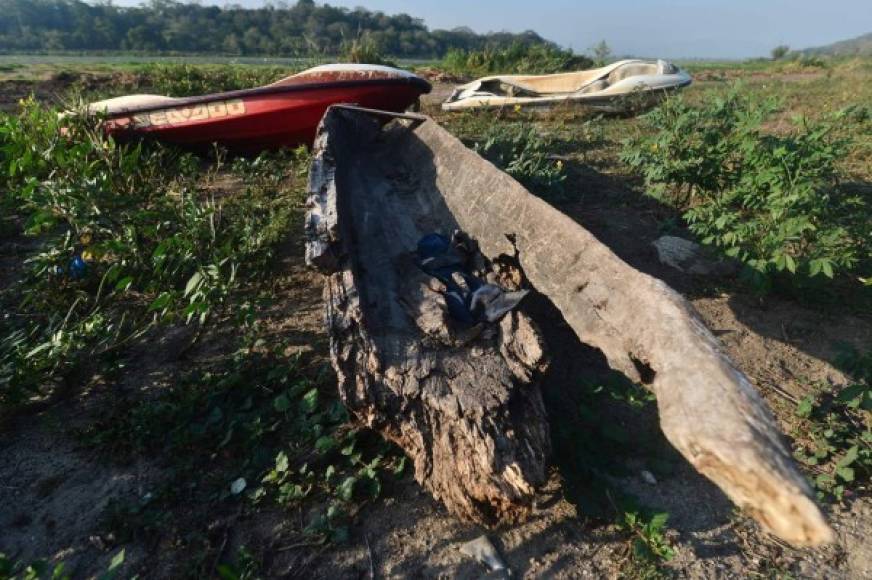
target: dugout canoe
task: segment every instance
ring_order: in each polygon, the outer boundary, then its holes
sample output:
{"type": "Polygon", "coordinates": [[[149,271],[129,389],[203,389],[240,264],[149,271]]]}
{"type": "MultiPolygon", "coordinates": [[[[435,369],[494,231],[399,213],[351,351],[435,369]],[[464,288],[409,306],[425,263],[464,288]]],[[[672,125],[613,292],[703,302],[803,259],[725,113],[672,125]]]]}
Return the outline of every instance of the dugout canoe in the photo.
{"type": "Polygon", "coordinates": [[[795,465],[768,408],[748,378],[737,368],[688,302],[666,284],[629,266],[593,235],[467,147],[429,118],[421,116],[384,125],[367,112],[339,106],[327,110],[315,142],[306,222],[308,263],[326,274],[324,291],[333,365],[338,375],[340,396],[355,418],[400,445],[414,461],[415,478],[457,515],[480,522],[511,521],[528,511],[537,487],[543,483],[550,438],[538,388],[548,351],[535,330],[553,322],[525,312],[523,304],[477,338],[446,344],[444,307],[433,308],[433,284],[414,262],[415,245],[428,233],[461,230],[476,241],[489,273],[548,298],[583,342],[600,349],[612,367],[655,392],[661,427],[668,440],[699,471],[770,532],[799,547],[830,542],[834,535],[814,500],[811,489],[795,465]]]}
{"type": "Polygon", "coordinates": [[[642,110],[655,104],[669,92],[688,86],[693,81],[688,74],[673,64],[663,60],[651,61],[634,59],[619,61],[607,66],[591,70],[545,75],[504,75],[484,77],[456,88],[442,106],[443,110],[450,111],[519,107],[526,108],[550,108],[561,105],[579,105],[605,112],[618,113],[642,110]]]}
{"type": "Polygon", "coordinates": [[[234,151],[251,152],[312,143],[319,120],[329,106],[338,103],[350,103],[392,111],[403,111],[415,103],[420,95],[430,91],[430,84],[410,72],[388,66],[346,64],[332,64],[315,67],[262,87],[193,97],[175,98],[157,95],[129,95],[92,103],[88,107],[88,113],[106,115],[106,128],[117,138],[149,137],[168,143],[195,149],[207,148],[215,143],[234,151]]]}

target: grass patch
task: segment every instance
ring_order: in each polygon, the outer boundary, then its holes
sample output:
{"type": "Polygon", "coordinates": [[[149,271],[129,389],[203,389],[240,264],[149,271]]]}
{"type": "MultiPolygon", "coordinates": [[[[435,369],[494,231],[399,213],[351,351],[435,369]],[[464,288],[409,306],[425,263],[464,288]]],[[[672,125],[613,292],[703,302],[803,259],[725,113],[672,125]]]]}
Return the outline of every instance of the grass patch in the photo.
{"type": "Polygon", "coordinates": [[[217,65],[167,64],[151,64],[134,68],[136,81],[139,85],[150,88],[160,94],[177,97],[192,96],[252,88],[268,84],[301,70],[295,67],[271,66],[217,65]]]}

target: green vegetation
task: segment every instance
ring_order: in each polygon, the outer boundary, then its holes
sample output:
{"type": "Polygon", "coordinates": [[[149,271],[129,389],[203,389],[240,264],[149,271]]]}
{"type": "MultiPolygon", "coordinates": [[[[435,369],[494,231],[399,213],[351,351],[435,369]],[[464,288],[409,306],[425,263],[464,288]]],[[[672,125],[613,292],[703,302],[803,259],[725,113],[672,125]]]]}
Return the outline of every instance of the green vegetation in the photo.
{"type": "Polygon", "coordinates": [[[378,44],[372,37],[366,36],[361,38],[357,38],[343,45],[342,60],[349,63],[374,64],[396,66],[396,63],[386,60],[378,44]]]}
{"type": "Polygon", "coordinates": [[[592,61],[585,57],[549,44],[541,43],[526,43],[516,42],[505,48],[495,47],[478,50],[450,49],[440,64],[442,68],[455,74],[481,76],[489,74],[542,74],[584,69],[591,67],[592,61]]]}
{"type": "Polygon", "coordinates": [[[475,145],[477,151],[528,187],[547,199],[560,200],[564,198],[564,182],[566,178],[562,161],[553,159],[551,141],[547,136],[543,136],[534,124],[504,122],[491,125],[478,139],[475,145]]]}
{"type": "Polygon", "coordinates": [[[193,480],[201,491],[200,502],[242,501],[251,506],[271,501],[290,510],[302,504],[321,506],[298,532],[308,542],[344,541],[348,537],[347,523],[350,515],[381,494],[383,478],[403,476],[405,460],[391,445],[367,433],[349,427],[346,410],[336,398],[333,374],[306,363],[302,358],[283,355],[288,345],[280,342],[267,343],[253,306],[237,318],[242,334],[235,350],[217,365],[191,370],[153,400],[143,400],[131,406],[123,405],[79,434],[83,442],[121,461],[162,452],[168,458],[172,476],[160,489],[139,502],[110,504],[103,526],[122,542],[158,536],[173,516],[171,510],[179,501],[179,490],[193,480]]]}
{"type": "Polygon", "coordinates": [[[675,554],[674,550],[664,535],[665,528],[669,515],[663,512],[647,514],[636,511],[625,511],[617,522],[619,529],[630,537],[628,545],[629,555],[627,563],[632,563],[633,567],[629,571],[633,577],[650,579],[663,577],[659,564],[673,559],[675,554]]]}
{"type": "MultiPolygon", "coordinates": [[[[220,151],[200,158],[155,145],[122,145],[106,139],[92,122],[56,119],[55,112],[28,100],[19,113],[0,116],[0,240],[4,249],[0,280],[0,413],[24,411],[58,392],[77,387],[99,410],[75,428],[76,443],[99,463],[147,461],[156,474],[142,494],[112,498],[95,531],[116,555],[128,540],[180,577],[254,578],[266,574],[270,563],[259,544],[230,542],[223,550],[220,524],[246,531],[244,519],[271,509],[283,515],[277,550],[319,550],[348,538],[363,508],[390,494],[395,481],[409,472],[406,459],[370,431],[354,428],[337,396],[323,332],[293,337],[281,323],[296,315],[300,281],[286,282],[285,251],[300,254],[298,233],[307,154],[304,150],[229,160],[220,151]],[[178,357],[156,363],[166,380],[141,377],[145,349],[178,357]]],[[[782,60],[704,65],[710,77],[641,119],[592,117],[567,109],[532,115],[515,112],[452,115],[430,111],[465,141],[549,201],[586,200],[565,207],[618,239],[635,238],[636,229],[608,230],[612,219],[683,233],[685,225],[711,245],[744,260],[759,283],[813,284],[837,295],[859,277],[872,285],[868,240],[870,161],[870,84],[855,81],[872,71],[867,62],[824,60],[804,66],[789,55],[782,60]],[[737,90],[719,80],[761,70],[766,75],[737,90]],[[774,74],[799,72],[803,80],[786,82],[774,74]],[[650,198],[635,188],[644,178],[650,198]]],[[[579,379],[578,388],[546,391],[553,449],[563,492],[581,516],[612,524],[609,541],[624,547],[621,575],[654,579],[669,573],[676,550],[662,506],[642,507],[622,490],[621,478],[637,480],[642,467],[666,487],[681,460],[657,428],[652,393],[617,376],[579,379]]],[[[806,466],[822,499],[848,502],[867,491],[872,468],[872,363],[868,351],[851,351],[836,362],[853,381],[846,387],[819,386],[784,413],[797,459],[806,466]]],[[[186,95],[255,86],[292,73],[295,67],[209,66],[162,64],[99,69],[79,76],[81,88],[101,97],[139,91],[186,95]]],[[[516,49],[509,43],[499,50],[469,49],[455,69],[477,74],[494,65],[556,71],[575,55],[547,48],[516,49]]],[[[70,572],[53,561],[22,562],[0,555],[0,578],[66,578],[70,572]]],[[[353,60],[373,62],[387,52],[364,34],[337,46],[353,60]]],[[[719,280],[716,291],[742,298],[745,287],[719,280]]],[[[790,560],[778,557],[778,571],[792,571],[790,560]]],[[[825,325],[835,320],[813,310],[825,325]]]]}
{"type": "MultiPolygon", "coordinates": [[[[15,269],[18,281],[3,288],[0,299],[5,315],[0,342],[0,413],[23,411],[53,395],[103,381],[136,380],[128,369],[146,340],[178,332],[182,338],[171,355],[184,358],[206,336],[217,354],[187,365],[151,397],[111,398],[101,414],[76,431],[79,442],[118,463],[133,462],[144,456],[160,456],[166,474],[147,494],[133,498],[113,498],[103,512],[100,532],[118,544],[162,538],[184,502],[186,519],[196,530],[205,530],[216,508],[231,504],[254,510],[266,503],[292,509],[305,503],[309,515],[296,532],[308,546],[347,539],[349,521],[362,506],[381,496],[383,484],[404,474],[406,459],[382,439],[351,427],[345,409],[337,399],[333,372],[310,357],[289,355],[290,343],[269,334],[263,323],[275,283],[272,262],[300,214],[302,181],[309,159],[305,149],[231,160],[217,150],[207,160],[151,144],[119,144],[105,137],[96,121],[71,116],[60,120],[54,111],[27,100],[18,114],[0,118],[0,162],[10,170],[3,177],[4,236],[30,240],[15,269]]],[[[231,565],[206,557],[213,549],[204,533],[183,534],[173,544],[198,551],[186,564],[192,576],[246,577],[258,569],[255,557],[241,550],[231,565]]],[[[18,578],[66,578],[62,565],[17,563],[2,557],[0,576],[18,578]]]]}
{"type": "MultiPolygon", "coordinates": [[[[66,572],[64,564],[60,563],[53,566],[45,560],[38,560],[28,563],[20,561],[13,561],[4,554],[0,552],[0,577],[4,580],[69,580],[73,577],[66,572]]],[[[122,548],[112,559],[106,571],[98,577],[98,580],[111,580],[116,577],[117,570],[125,561],[125,552],[122,548]]]]}
{"type": "Polygon", "coordinates": [[[551,435],[555,459],[564,480],[563,485],[568,498],[579,506],[579,513],[613,523],[626,541],[626,550],[621,571],[629,577],[654,578],[662,576],[662,564],[672,559],[675,554],[665,534],[668,514],[640,504],[640,500],[615,485],[615,478],[637,475],[616,458],[637,458],[653,475],[666,478],[674,469],[676,455],[658,430],[649,431],[644,417],[653,411],[655,397],[651,392],[614,372],[603,379],[579,381],[578,387],[559,393],[546,392],[546,401],[551,419],[551,435]]]}
{"type": "Polygon", "coordinates": [[[790,51],[790,47],[786,45],[779,45],[772,49],[771,56],[773,60],[779,60],[785,57],[790,51]]]}
{"type": "Polygon", "coordinates": [[[0,578],[11,580],[68,580],[72,577],[64,571],[64,567],[63,563],[52,566],[47,562],[43,560],[38,560],[30,563],[12,560],[4,554],[0,552],[0,578]]]}
{"type": "Polygon", "coordinates": [[[780,106],[775,99],[760,99],[737,88],[725,95],[711,97],[699,106],[692,106],[681,98],[673,98],[645,116],[643,122],[650,132],[626,143],[621,159],[643,174],[650,194],[681,209],[691,231],[699,236],[703,243],[718,247],[727,255],[741,260],[757,286],[768,287],[777,275],[786,274],[801,277],[856,275],[869,269],[872,243],[868,235],[869,202],[863,194],[843,185],[839,164],[851,144],[852,134],[839,129],[850,123],[859,133],[869,125],[868,109],[850,108],[816,121],[798,117],[788,129],[776,133],[763,128],[780,106]]]}
{"type": "Polygon", "coordinates": [[[443,56],[450,49],[479,50],[490,47],[504,47],[516,42],[539,44],[546,42],[534,32],[477,34],[466,28],[429,31],[422,21],[405,14],[390,16],[360,8],[352,9],[316,4],[311,0],[300,0],[288,7],[271,5],[260,8],[244,8],[235,3],[222,8],[172,0],[157,0],[135,7],[122,7],[107,3],[87,3],[80,0],[0,0],[0,51],[110,51],[171,52],[196,54],[313,56],[342,54],[351,38],[362,38],[374,45],[380,53],[407,58],[435,58],[443,56]]]}
{"type": "Polygon", "coordinates": [[[610,58],[612,53],[611,49],[604,39],[602,40],[590,49],[594,57],[594,64],[599,67],[606,65],[610,58]]]}
{"type": "Polygon", "coordinates": [[[180,320],[205,325],[215,314],[226,315],[235,310],[231,297],[240,285],[263,276],[274,247],[286,232],[296,201],[273,195],[282,180],[296,178],[305,167],[306,153],[237,161],[230,168],[245,177],[247,194],[218,198],[210,184],[221,164],[203,170],[196,158],[159,147],[123,146],[105,138],[94,120],[62,118],[32,102],[25,103],[19,115],[0,118],[0,162],[9,171],[2,176],[4,216],[15,216],[25,234],[38,237],[40,243],[22,260],[25,274],[21,282],[0,294],[6,318],[0,342],[0,403],[19,404],[73,381],[75,376],[138,338],[158,323],[180,320]]]}
{"type": "Polygon", "coordinates": [[[830,496],[841,502],[848,490],[869,480],[872,475],[872,352],[861,353],[847,347],[837,361],[855,381],[835,393],[830,387],[821,388],[818,392],[807,396],[797,405],[796,414],[801,420],[794,431],[797,441],[795,456],[807,466],[815,475],[813,480],[822,497],[830,496]]]}
{"type": "Polygon", "coordinates": [[[257,67],[237,65],[217,65],[155,64],[139,66],[134,69],[134,77],[139,89],[147,89],[163,95],[180,97],[251,88],[271,83],[297,71],[288,67],[266,66],[257,67]]]}

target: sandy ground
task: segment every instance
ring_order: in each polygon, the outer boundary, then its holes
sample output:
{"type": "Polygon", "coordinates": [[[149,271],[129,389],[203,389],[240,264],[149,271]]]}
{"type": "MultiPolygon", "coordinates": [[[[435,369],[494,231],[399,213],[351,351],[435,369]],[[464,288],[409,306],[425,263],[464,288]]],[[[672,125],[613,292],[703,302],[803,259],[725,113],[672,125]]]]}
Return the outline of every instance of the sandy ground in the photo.
{"type": "MultiPolygon", "coordinates": [[[[175,549],[170,543],[134,541],[122,545],[100,535],[100,522],[111,499],[144,497],[162,479],[161,457],[142,457],[128,465],[119,465],[82,446],[73,434],[109,406],[147,396],[171,380],[182,363],[171,356],[178,336],[168,333],[143,346],[133,366],[119,384],[97,384],[68,403],[31,415],[18,416],[0,426],[0,551],[25,559],[40,557],[66,562],[74,577],[89,577],[103,571],[120,546],[127,550],[122,575],[137,573],[142,577],[179,577],[194,554],[175,549]]],[[[872,317],[819,311],[778,299],[760,300],[749,294],[703,292],[710,284],[660,265],[650,244],[659,234],[656,220],[633,207],[614,205],[610,196],[619,185],[595,172],[580,179],[576,186],[590,192],[583,202],[562,208],[634,266],[662,278],[689,297],[709,327],[722,339],[735,362],[753,379],[789,433],[792,407],[784,396],[800,397],[813,379],[842,384],[844,376],[827,363],[838,340],[861,346],[872,344],[872,317]]],[[[285,532],[288,522],[302,516],[273,507],[244,509],[216,505],[208,530],[219,530],[219,555],[244,544],[262,560],[262,576],[344,579],[369,577],[371,568],[379,578],[481,578],[485,570],[459,552],[459,545],[485,531],[455,519],[408,478],[390,484],[382,498],[365,507],[355,518],[349,543],[329,547],[289,544],[285,532]]],[[[872,578],[872,500],[868,495],[850,498],[844,506],[825,506],[838,536],[838,544],[819,550],[794,550],[763,534],[750,520],[737,512],[719,490],[679,460],[674,471],[650,485],[641,478],[642,457],[616,457],[628,474],[613,481],[614,485],[638,496],[643,504],[670,512],[668,536],[677,553],[665,571],[686,578],[777,578],[872,578]]],[[[517,578],[600,578],[630,575],[626,538],[605,522],[589,517],[564,484],[567,476],[556,463],[531,519],[521,525],[489,531],[517,578]]],[[[320,280],[304,268],[296,231],[283,258],[286,272],[269,317],[270,332],[293,338],[300,348],[326,357],[327,341],[322,324],[320,280]]],[[[561,348],[567,376],[596,364],[589,348],[571,343],[561,348]]],[[[659,444],[663,439],[652,415],[640,425],[624,425],[643,441],[659,444]]],[[[167,538],[185,529],[183,513],[166,524],[167,538]]],[[[430,98],[440,98],[448,89],[440,85],[430,98]]],[[[0,90],[3,95],[21,92],[18,86],[0,90]]],[[[207,347],[193,358],[210,355],[207,347]]]]}

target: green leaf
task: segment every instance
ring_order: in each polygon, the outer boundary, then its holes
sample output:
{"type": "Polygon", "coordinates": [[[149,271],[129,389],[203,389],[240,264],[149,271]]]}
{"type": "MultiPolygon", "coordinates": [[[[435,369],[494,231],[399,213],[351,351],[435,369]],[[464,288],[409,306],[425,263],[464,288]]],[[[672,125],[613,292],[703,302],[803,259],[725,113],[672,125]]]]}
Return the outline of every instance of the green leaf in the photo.
{"type": "Polygon", "coordinates": [[[288,457],[286,453],[282,451],[276,456],[275,465],[275,470],[279,473],[287,473],[289,465],[289,461],[288,457]]]}
{"type": "Polygon", "coordinates": [[[853,468],[847,467],[837,467],[835,471],[837,475],[847,482],[853,482],[855,477],[855,473],[853,468]]]}
{"type": "Polygon", "coordinates": [[[856,445],[849,449],[841,459],[836,464],[837,468],[846,467],[850,465],[858,458],[859,452],[859,447],[856,445]]]}
{"type": "Polygon", "coordinates": [[[287,412],[291,406],[291,402],[286,394],[281,394],[274,399],[273,404],[275,410],[281,413],[287,412]]]}
{"type": "Polygon", "coordinates": [[[199,270],[190,277],[186,285],[184,292],[184,296],[187,297],[200,287],[204,278],[202,273],[199,270]]]}
{"type": "Polygon", "coordinates": [[[124,291],[128,290],[133,283],[134,280],[132,276],[126,276],[117,282],[115,286],[115,291],[124,291]]]}
{"type": "Polygon", "coordinates": [[[320,436],[315,443],[315,448],[319,453],[324,454],[328,453],[334,449],[339,445],[337,441],[331,436],[320,436]]]}
{"type": "Polygon", "coordinates": [[[822,268],[823,272],[827,277],[832,279],[834,275],[831,262],[827,260],[822,260],[822,268]]]}
{"type": "Polygon", "coordinates": [[[124,563],[125,559],[125,550],[121,549],[111,560],[108,570],[109,572],[113,572],[124,563]]]}
{"type": "Polygon", "coordinates": [[[357,482],[357,478],[354,476],[349,476],[341,483],[337,489],[337,493],[342,500],[346,501],[350,501],[353,497],[354,491],[354,487],[357,482]]]}
{"type": "Polygon", "coordinates": [[[156,311],[161,310],[168,306],[172,299],[172,295],[168,292],[162,292],[149,306],[148,311],[156,311]]]}
{"type": "Polygon", "coordinates": [[[653,515],[650,521],[650,526],[651,530],[656,531],[660,530],[664,527],[667,522],[669,517],[669,513],[664,512],[660,512],[653,515]]]}
{"type": "Polygon", "coordinates": [[[222,580],[240,580],[240,576],[230,565],[226,564],[221,564],[217,566],[216,570],[218,574],[222,580]]]}
{"type": "Polygon", "coordinates": [[[842,390],[837,396],[836,400],[841,403],[845,404],[852,408],[856,408],[859,407],[862,397],[869,388],[864,385],[857,384],[855,385],[851,385],[842,390]]]}
{"type": "Polygon", "coordinates": [[[798,417],[806,418],[810,416],[813,410],[814,396],[808,395],[800,401],[797,407],[796,413],[798,417]]]}
{"type": "Polygon", "coordinates": [[[310,413],[314,412],[317,408],[318,396],[318,389],[311,389],[304,395],[301,404],[302,410],[306,413],[310,413]]]}

